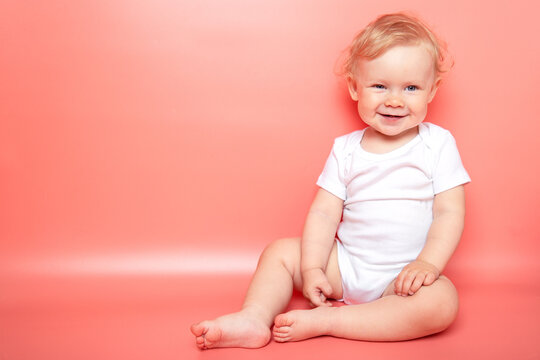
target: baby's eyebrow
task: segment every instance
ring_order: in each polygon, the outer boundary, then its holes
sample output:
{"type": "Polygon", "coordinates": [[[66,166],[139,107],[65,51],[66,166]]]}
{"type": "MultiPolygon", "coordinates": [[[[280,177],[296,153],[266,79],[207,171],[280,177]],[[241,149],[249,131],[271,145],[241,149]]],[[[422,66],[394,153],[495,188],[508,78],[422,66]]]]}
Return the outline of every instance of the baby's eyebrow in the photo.
{"type": "Polygon", "coordinates": [[[366,79],[364,82],[372,85],[379,84],[383,85],[388,83],[389,82],[381,79],[373,78],[371,79],[366,79]]]}

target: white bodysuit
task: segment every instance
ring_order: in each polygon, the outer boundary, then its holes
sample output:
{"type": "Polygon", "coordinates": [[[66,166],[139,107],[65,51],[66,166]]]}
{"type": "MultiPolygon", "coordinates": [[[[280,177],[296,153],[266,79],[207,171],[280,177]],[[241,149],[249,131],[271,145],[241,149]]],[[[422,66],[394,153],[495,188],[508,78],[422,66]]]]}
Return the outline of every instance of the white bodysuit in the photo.
{"type": "Polygon", "coordinates": [[[387,286],[400,272],[404,266],[416,259],[423,248],[433,218],[432,209],[434,195],[470,181],[469,177],[463,166],[453,136],[446,130],[431,123],[421,123],[419,127],[419,134],[410,142],[395,150],[384,154],[375,154],[364,151],[360,144],[365,129],[337,138],[322,173],[317,181],[317,185],[344,200],[343,217],[337,231],[338,262],[342,280],[344,302],[349,304],[369,302],[379,298],[387,286]]]}

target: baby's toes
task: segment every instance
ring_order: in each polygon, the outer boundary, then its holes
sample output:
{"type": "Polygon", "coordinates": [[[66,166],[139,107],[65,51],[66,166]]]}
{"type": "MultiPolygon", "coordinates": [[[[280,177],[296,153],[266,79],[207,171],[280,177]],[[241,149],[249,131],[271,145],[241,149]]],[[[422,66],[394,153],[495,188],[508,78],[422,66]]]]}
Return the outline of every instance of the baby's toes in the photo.
{"type": "Polygon", "coordinates": [[[288,327],[292,326],[294,322],[293,317],[289,316],[289,313],[288,313],[277,315],[274,321],[274,329],[280,329],[278,328],[288,327]]]}
{"type": "Polygon", "coordinates": [[[215,345],[219,343],[222,337],[222,333],[220,328],[219,328],[215,326],[214,327],[210,327],[203,337],[204,338],[204,342],[205,348],[211,348],[215,347],[215,345]]]}
{"type": "Polygon", "coordinates": [[[194,335],[198,337],[203,335],[205,333],[205,329],[204,325],[201,324],[203,323],[199,323],[197,324],[193,324],[190,329],[193,334],[194,335]]]}
{"type": "Polygon", "coordinates": [[[203,336],[200,336],[196,338],[196,343],[197,347],[201,349],[205,349],[206,348],[205,344],[205,340],[203,336]]]}
{"type": "Polygon", "coordinates": [[[291,340],[291,338],[288,334],[282,333],[274,333],[273,335],[274,341],[279,342],[286,342],[291,340]]]}
{"type": "Polygon", "coordinates": [[[283,326],[281,327],[274,327],[273,332],[273,337],[275,341],[280,342],[285,342],[290,340],[290,334],[291,328],[288,326],[283,326]]]}
{"type": "Polygon", "coordinates": [[[286,314],[281,314],[276,317],[274,322],[273,335],[275,341],[279,342],[283,342],[290,341],[291,337],[291,330],[292,330],[291,326],[294,322],[292,318],[286,314]]]}

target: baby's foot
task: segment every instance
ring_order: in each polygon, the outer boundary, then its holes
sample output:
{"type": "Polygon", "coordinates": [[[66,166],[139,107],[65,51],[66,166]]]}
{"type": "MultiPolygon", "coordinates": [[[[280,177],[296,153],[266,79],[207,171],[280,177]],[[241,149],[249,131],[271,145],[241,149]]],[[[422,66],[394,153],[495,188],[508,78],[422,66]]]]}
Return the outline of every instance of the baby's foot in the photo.
{"type": "Polygon", "coordinates": [[[275,319],[273,332],[274,340],[278,342],[297,341],[322,335],[328,335],[331,327],[330,321],[334,308],[328,307],[319,307],[309,310],[295,310],[282,314],[278,315],[275,319]]]}
{"type": "Polygon", "coordinates": [[[239,312],[223,316],[211,321],[205,321],[191,326],[191,331],[196,337],[197,346],[201,349],[207,349],[221,347],[231,347],[258,348],[264,346],[270,341],[271,335],[269,327],[261,320],[245,312],[239,312]]]}

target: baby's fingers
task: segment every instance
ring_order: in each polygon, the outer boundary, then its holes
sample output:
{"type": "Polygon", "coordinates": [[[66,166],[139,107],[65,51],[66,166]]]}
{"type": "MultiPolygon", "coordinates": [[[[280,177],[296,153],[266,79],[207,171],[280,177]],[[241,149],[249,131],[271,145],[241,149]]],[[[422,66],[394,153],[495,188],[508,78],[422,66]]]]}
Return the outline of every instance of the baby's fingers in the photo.
{"type": "Polygon", "coordinates": [[[313,290],[309,292],[308,297],[308,299],[314,307],[325,306],[329,306],[331,305],[327,300],[325,295],[323,294],[319,288],[314,288],[313,290]]]}
{"type": "Polygon", "coordinates": [[[400,294],[402,296],[406,296],[414,294],[414,292],[411,293],[411,287],[413,283],[418,276],[418,273],[415,271],[409,271],[404,278],[402,288],[400,294]]]}
{"type": "Polygon", "coordinates": [[[328,297],[332,295],[333,291],[332,287],[331,287],[330,283],[326,282],[320,285],[320,289],[323,295],[327,297],[328,297]]]}
{"type": "Polygon", "coordinates": [[[409,274],[409,271],[405,268],[397,277],[395,281],[394,288],[395,294],[400,296],[403,294],[403,290],[406,278],[409,274]]]}
{"type": "Polygon", "coordinates": [[[412,295],[418,291],[425,283],[426,276],[422,273],[419,273],[415,278],[409,290],[409,295],[412,295]]]}
{"type": "Polygon", "coordinates": [[[326,299],[332,294],[333,290],[331,286],[328,282],[325,282],[320,285],[318,289],[319,291],[318,295],[319,297],[320,303],[316,306],[331,306],[331,303],[326,299]]]}
{"type": "Polygon", "coordinates": [[[439,276],[431,272],[427,274],[423,282],[423,285],[428,286],[432,284],[438,277],[439,276]]]}
{"type": "Polygon", "coordinates": [[[327,306],[332,306],[331,304],[322,293],[317,296],[313,296],[309,298],[310,304],[310,305],[314,307],[327,306]]]}
{"type": "Polygon", "coordinates": [[[319,306],[332,306],[332,305],[325,295],[322,293],[321,292],[320,297],[321,302],[319,306]]]}
{"type": "Polygon", "coordinates": [[[316,307],[320,306],[323,300],[322,300],[320,295],[322,295],[315,289],[306,294],[308,295],[307,297],[310,302],[312,306],[316,307]]]}
{"type": "Polygon", "coordinates": [[[394,284],[394,292],[396,295],[400,295],[403,281],[403,272],[401,272],[396,278],[394,284]]]}

